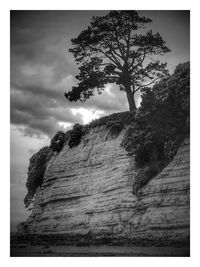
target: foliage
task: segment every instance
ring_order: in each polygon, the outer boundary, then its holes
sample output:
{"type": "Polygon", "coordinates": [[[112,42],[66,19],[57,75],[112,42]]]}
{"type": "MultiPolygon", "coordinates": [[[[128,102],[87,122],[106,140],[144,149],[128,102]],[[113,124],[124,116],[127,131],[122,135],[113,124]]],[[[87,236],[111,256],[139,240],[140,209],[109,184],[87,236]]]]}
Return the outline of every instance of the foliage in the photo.
{"type": "Polygon", "coordinates": [[[96,119],[94,120],[88,125],[87,126],[88,129],[93,128],[98,126],[99,127],[105,125],[108,127],[109,127],[114,124],[119,122],[120,124],[129,125],[134,119],[135,112],[131,112],[125,111],[127,112],[114,113],[110,115],[102,117],[103,118],[96,119]]]}
{"type": "Polygon", "coordinates": [[[142,35],[138,30],[145,28],[153,20],[140,16],[137,11],[111,11],[106,16],[98,17],[93,17],[90,26],[79,34],[78,37],[71,40],[73,47],[69,51],[73,53],[75,60],[79,66],[79,74],[75,77],[79,81],[77,86],[73,87],[71,92],[65,93],[65,97],[70,101],[84,101],[94,95],[95,88],[100,95],[104,89],[106,83],[114,83],[118,84],[121,90],[126,92],[131,112],[136,109],[133,95],[143,87],[154,83],[167,74],[166,63],[162,63],[158,60],[151,59],[153,55],[162,55],[170,51],[159,33],[153,34],[151,30],[142,35]]]}
{"type": "Polygon", "coordinates": [[[139,168],[149,165],[156,167],[160,171],[172,160],[176,153],[185,136],[189,135],[190,102],[190,67],[189,62],[178,65],[173,75],[162,80],[152,88],[143,89],[142,101],[141,106],[135,117],[135,122],[130,125],[125,134],[122,144],[129,153],[134,153],[136,162],[139,168]]]}
{"type": "Polygon", "coordinates": [[[50,147],[48,147],[46,146],[41,149],[30,158],[30,161],[28,169],[28,176],[26,184],[28,191],[27,195],[25,197],[24,201],[25,207],[28,207],[32,201],[33,198],[38,187],[42,184],[43,180],[44,173],[48,162],[51,158],[53,156],[53,152],[50,147]]]}
{"type": "Polygon", "coordinates": [[[90,128],[105,126],[110,131],[111,135],[118,135],[127,125],[131,125],[129,124],[134,121],[135,112],[128,112],[128,111],[126,112],[114,113],[110,115],[97,119],[94,120],[89,124],[85,126],[85,132],[88,132],[90,128]]]}
{"type": "Polygon", "coordinates": [[[74,147],[75,146],[79,145],[79,144],[81,140],[81,138],[84,134],[83,126],[79,124],[75,124],[73,127],[73,128],[70,132],[69,130],[69,135],[68,144],[70,148],[74,147]]]}
{"type": "Polygon", "coordinates": [[[153,166],[147,166],[143,169],[140,169],[137,174],[135,178],[134,177],[133,188],[133,192],[136,196],[138,194],[138,190],[146,185],[154,176],[158,174],[159,171],[157,167],[152,165],[153,166]]]}
{"type": "Polygon", "coordinates": [[[51,142],[50,147],[52,150],[53,151],[60,152],[62,149],[65,142],[65,133],[61,131],[58,131],[52,139],[51,142]]]}
{"type": "Polygon", "coordinates": [[[117,135],[123,130],[124,126],[124,125],[123,121],[118,120],[113,122],[108,122],[106,125],[106,126],[110,131],[111,135],[117,135]]]}

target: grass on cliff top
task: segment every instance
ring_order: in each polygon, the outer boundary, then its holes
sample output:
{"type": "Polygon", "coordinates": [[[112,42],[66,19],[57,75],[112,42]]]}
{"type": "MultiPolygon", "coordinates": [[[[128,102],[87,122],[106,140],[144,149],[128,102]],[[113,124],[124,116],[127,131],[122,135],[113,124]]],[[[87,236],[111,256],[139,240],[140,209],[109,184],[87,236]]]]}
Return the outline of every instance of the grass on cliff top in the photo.
{"type": "Polygon", "coordinates": [[[92,122],[86,125],[85,126],[85,127],[90,129],[95,127],[106,126],[113,125],[117,123],[120,123],[125,126],[128,125],[133,122],[135,114],[134,112],[125,111],[125,112],[114,113],[110,115],[102,117],[98,119],[93,120],[92,122]]]}

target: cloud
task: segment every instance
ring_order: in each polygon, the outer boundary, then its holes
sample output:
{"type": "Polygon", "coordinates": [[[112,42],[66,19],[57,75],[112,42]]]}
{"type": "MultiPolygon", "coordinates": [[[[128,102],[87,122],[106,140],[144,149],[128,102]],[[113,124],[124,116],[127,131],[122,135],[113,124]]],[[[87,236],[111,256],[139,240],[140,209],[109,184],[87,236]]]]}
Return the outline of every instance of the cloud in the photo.
{"type": "Polygon", "coordinates": [[[58,123],[60,121],[71,124],[81,122],[81,116],[77,115],[75,116],[72,112],[70,108],[64,107],[52,98],[47,95],[34,94],[31,90],[26,92],[18,90],[15,90],[11,95],[11,123],[17,125],[22,126],[25,133],[32,136],[35,132],[36,135],[45,134],[51,137],[55,134],[55,132],[62,128],[58,123]]]}
{"type": "Polygon", "coordinates": [[[107,114],[127,109],[127,105],[125,97],[116,86],[107,87],[104,93],[100,96],[95,93],[95,96],[85,103],[77,102],[71,103],[64,98],[64,92],[71,90],[72,86],[76,84],[75,76],[77,73],[77,68],[72,54],[67,52],[70,46],[70,40],[77,31],[72,28],[77,26],[68,24],[72,17],[73,13],[59,13],[59,15],[54,12],[29,12],[13,11],[11,14],[11,123],[19,126],[21,131],[30,136],[44,134],[51,136],[63,126],[57,122],[67,123],[71,125],[75,123],[83,123],[102,114],[107,114]],[[71,112],[75,109],[83,112],[71,112]]]}
{"type": "Polygon", "coordinates": [[[84,124],[86,124],[95,119],[98,119],[100,116],[105,114],[105,112],[103,111],[98,111],[93,109],[89,109],[89,110],[85,108],[72,108],[72,113],[75,115],[80,114],[82,118],[84,124]]]}

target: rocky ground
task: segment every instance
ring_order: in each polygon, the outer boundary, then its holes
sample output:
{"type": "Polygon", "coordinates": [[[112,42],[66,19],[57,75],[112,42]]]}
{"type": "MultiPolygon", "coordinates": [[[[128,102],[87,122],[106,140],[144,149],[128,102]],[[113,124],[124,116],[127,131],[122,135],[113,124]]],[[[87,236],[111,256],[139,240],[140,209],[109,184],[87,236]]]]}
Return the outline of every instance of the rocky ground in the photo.
{"type": "Polygon", "coordinates": [[[132,257],[155,256],[186,256],[186,257],[190,255],[189,248],[187,247],[139,247],[133,246],[129,247],[125,246],[57,246],[52,246],[44,245],[46,246],[20,244],[16,245],[12,245],[10,253],[11,257],[43,257],[79,257],[98,256],[103,257],[101,256],[127,257],[134,256],[132,257]]]}
{"type": "Polygon", "coordinates": [[[81,242],[82,238],[80,236],[76,238],[71,239],[70,236],[62,235],[29,235],[11,234],[11,242],[10,253],[11,257],[28,257],[32,256],[39,257],[55,257],[59,256],[64,257],[72,257],[105,256],[112,256],[119,257],[123,256],[128,257],[133,256],[137,257],[148,256],[190,256],[190,250],[189,243],[163,244],[156,243],[152,245],[151,243],[147,243],[143,246],[144,242],[140,245],[131,243],[120,243],[115,240],[99,240],[94,242],[94,240],[88,240],[88,242],[81,242]]]}

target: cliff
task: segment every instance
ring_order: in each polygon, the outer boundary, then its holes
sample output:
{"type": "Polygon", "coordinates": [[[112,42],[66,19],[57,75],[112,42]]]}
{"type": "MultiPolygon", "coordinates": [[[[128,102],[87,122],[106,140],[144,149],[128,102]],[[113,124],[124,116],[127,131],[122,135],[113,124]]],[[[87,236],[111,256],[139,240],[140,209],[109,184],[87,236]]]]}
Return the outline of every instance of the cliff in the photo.
{"type": "Polygon", "coordinates": [[[104,125],[91,128],[87,134],[83,136],[79,145],[71,148],[66,144],[59,153],[54,154],[47,166],[41,187],[37,190],[32,213],[23,226],[22,233],[45,235],[61,234],[66,237],[69,242],[107,243],[116,244],[157,245],[188,245],[190,232],[189,192],[190,188],[189,171],[190,167],[189,150],[189,139],[185,139],[172,162],[158,175],[139,191],[136,197],[133,193],[133,182],[137,172],[134,162],[134,157],[129,156],[126,150],[121,146],[124,130],[118,135],[112,132],[104,125]]]}

